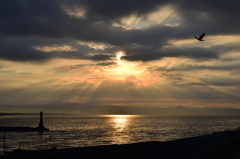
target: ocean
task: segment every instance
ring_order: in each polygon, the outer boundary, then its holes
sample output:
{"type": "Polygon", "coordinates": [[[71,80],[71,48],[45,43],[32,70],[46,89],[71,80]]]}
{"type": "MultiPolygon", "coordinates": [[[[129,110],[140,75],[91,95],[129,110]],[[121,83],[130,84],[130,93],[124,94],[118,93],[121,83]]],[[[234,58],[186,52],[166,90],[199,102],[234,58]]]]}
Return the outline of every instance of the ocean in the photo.
{"type": "MultiPolygon", "coordinates": [[[[50,130],[42,133],[36,132],[6,132],[6,151],[11,151],[14,149],[21,148],[27,150],[45,149],[54,146],[61,148],[80,147],[104,145],[121,144],[125,144],[152,141],[166,141],[209,134],[219,131],[223,131],[229,129],[235,129],[240,126],[240,116],[160,116],[126,115],[108,115],[90,116],[68,115],[50,115],[44,114],[43,118],[44,126],[50,130]]],[[[39,122],[39,115],[10,115],[8,116],[0,116],[0,126],[24,126],[37,127],[39,122]]],[[[3,154],[3,132],[0,132],[0,154],[3,154]]]]}

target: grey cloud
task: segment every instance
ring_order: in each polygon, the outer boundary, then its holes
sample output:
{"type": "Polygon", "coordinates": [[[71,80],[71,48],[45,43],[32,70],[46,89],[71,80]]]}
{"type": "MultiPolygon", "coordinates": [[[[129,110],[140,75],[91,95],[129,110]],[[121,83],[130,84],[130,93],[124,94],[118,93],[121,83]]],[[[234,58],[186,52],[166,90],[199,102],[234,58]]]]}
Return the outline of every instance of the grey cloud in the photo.
{"type": "MultiPolygon", "coordinates": [[[[236,87],[236,90],[239,85],[240,87],[239,75],[230,76],[228,75],[206,75],[203,77],[198,79],[201,81],[197,82],[191,82],[186,85],[206,86],[216,86],[225,87],[232,86],[236,87]]],[[[238,93],[240,92],[236,93],[236,94],[240,94],[238,93]]]]}
{"type": "Polygon", "coordinates": [[[6,39],[5,41],[0,44],[0,58],[15,61],[43,61],[47,60],[52,57],[50,55],[37,50],[34,50],[31,45],[32,44],[26,43],[26,42],[19,39],[6,39]]]}
{"type": "Polygon", "coordinates": [[[114,62],[100,62],[102,63],[98,63],[95,65],[103,66],[116,65],[118,63],[114,62]]]}
{"type": "Polygon", "coordinates": [[[173,73],[165,72],[167,73],[162,73],[162,76],[165,76],[171,79],[171,80],[182,81],[183,79],[183,77],[184,75],[180,73],[173,73]]]}
{"type": "MultiPolygon", "coordinates": [[[[74,1],[70,1],[70,5],[83,5],[88,11],[88,15],[92,18],[97,18],[101,20],[109,21],[113,21],[121,17],[127,16],[133,13],[135,13],[139,16],[143,16],[148,13],[154,11],[152,10],[156,10],[159,5],[164,5],[168,3],[168,1],[166,0],[160,0],[162,1],[154,0],[147,0],[149,1],[141,0],[135,0],[129,1],[127,0],[115,1],[101,0],[103,1],[91,0],[83,0],[77,1],[79,0],[72,0],[74,1]]],[[[67,5],[69,4],[69,1],[61,1],[67,5]]]]}
{"type": "Polygon", "coordinates": [[[228,77],[228,76],[226,77],[222,76],[224,77],[220,76],[222,77],[218,76],[212,76],[208,77],[201,79],[203,81],[201,82],[207,85],[223,86],[233,86],[240,85],[239,76],[235,77],[228,77]]]}
{"type": "Polygon", "coordinates": [[[165,50],[164,49],[165,55],[165,57],[189,57],[195,59],[210,59],[219,58],[219,52],[214,51],[214,50],[197,47],[193,47],[195,48],[173,48],[165,50]]]}
{"type": "Polygon", "coordinates": [[[160,59],[164,57],[186,57],[194,59],[214,59],[219,58],[219,52],[217,52],[213,50],[202,48],[197,47],[193,48],[174,48],[158,50],[154,48],[150,47],[151,48],[145,48],[131,49],[133,50],[129,49],[128,48],[127,55],[122,57],[124,59],[132,61],[137,60],[145,61],[156,60],[160,59]]]}
{"type": "Polygon", "coordinates": [[[240,65],[238,64],[229,64],[225,65],[227,64],[221,65],[216,64],[210,65],[206,65],[194,64],[196,65],[188,64],[180,64],[182,65],[177,65],[170,68],[167,68],[167,66],[158,67],[158,68],[149,67],[146,69],[153,71],[169,71],[167,72],[174,71],[182,71],[199,70],[221,70],[219,71],[224,70],[235,70],[240,68],[240,65]]]}
{"type": "Polygon", "coordinates": [[[94,60],[110,60],[112,56],[113,55],[95,55],[90,57],[89,58],[89,59],[94,60]]]}
{"type": "Polygon", "coordinates": [[[227,43],[229,44],[215,45],[211,46],[210,48],[217,51],[224,53],[235,52],[239,52],[240,51],[240,47],[239,43],[229,43],[231,44],[227,43]]]}
{"type": "Polygon", "coordinates": [[[240,2],[236,0],[229,2],[225,0],[218,1],[217,3],[212,1],[202,0],[204,1],[194,1],[188,0],[186,1],[182,1],[182,3],[179,3],[178,9],[178,13],[183,17],[184,17],[184,23],[187,23],[185,24],[190,26],[188,27],[194,28],[199,30],[201,28],[206,31],[212,34],[240,34],[239,30],[240,24],[236,19],[238,19],[238,15],[239,11],[238,7],[240,4],[240,2]]]}
{"type": "Polygon", "coordinates": [[[1,42],[0,47],[0,58],[15,61],[34,61],[43,62],[51,58],[55,57],[98,60],[102,61],[109,60],[111,56],[102,53],[107,53],[100,50],[94,50],[85,46],[79,47],[77,51],[66,53],[52,53],[46,54],[31,48],[35,45],[46,45],[46,41],[52,41],[52,44],[57,44],[69,43],[69,41],[80,40],[88,42],[101,42],[116,46],[111,50],[121,49],[126,52],[125,60],[136,61],[149,61],[159,59],[163,57],[185,57],[199,59],[219,58],[219,52],[225,51],[212,48],[208,49],[198,48],[175,48],[167,50],[161,49],[167,45],[169,40],[190,38],[203,32],[207,32],[207,35],[239,34],[240,22],[236,21],[239,11],[238,6],[240,2],[235,0],[230,2],[223,0],[216,3],[211,1],[204,0],[199,2],[188,0],[171,1],[161,0],[151,0],[147,1],[141,0],[132,0],[114,1],[82,0],[78,1],[74,0],[60,0],[62,1],[53,0],[50,2],[45,0],[39,1],[23,0],[25,1],[10,0],[2,2],[0,9],[0,21],[2,25],[0,27],[1,42]],[[134,14],[141,18],[154,11],[156,11],[159,6],[172,5],[176,9],[175,14],[181,15],[182,24],[177,27],[158,25],[151,28],[138,30],[126,30],[120,27],[113,27],[111,23],[120,22],[120,18],[134,14]],[[69,16],[60,5],[77,6],[85,7],[86,13],[86,17],[81,19],[69,16]],[[25,41],[30,37],[38,37],[39,41],[25,41]],[[21,40],[8,41],[9,37],[19,38],[21,40]],[[96,55],[88,56],[88,53],[96,53],[96,55]],[[135,44],[140,47],[134,47],[130,44],[135,44]]]}

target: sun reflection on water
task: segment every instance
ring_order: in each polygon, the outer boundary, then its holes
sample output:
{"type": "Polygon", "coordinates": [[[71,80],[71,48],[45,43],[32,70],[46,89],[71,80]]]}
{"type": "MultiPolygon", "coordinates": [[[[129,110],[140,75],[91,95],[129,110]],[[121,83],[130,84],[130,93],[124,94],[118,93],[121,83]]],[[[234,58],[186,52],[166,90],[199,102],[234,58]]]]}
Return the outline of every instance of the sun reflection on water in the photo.
{"type": "Polygon", "coordinates": [[[130,141],[131,137],[130,131],[132,120],[138,115],[104,115],[104,117],[107,117],[109,122],[109,126],[112,128],[111,131],[108,132],[110,133],[109,136],[111,134],[113,141],[114,141],[113,144],[121,144],[128,143],[130,141]]]}
{"type": "Polygon", "coordinates": [[[127,118],[135,116],[133,115],[106,115],[106,117],[110,117],[119,118],[127,118]]]}
{"type": "Polygon", "coordinates": [[[128,130],[128,126],[130,119],[131,118],[135,116],[131,115],[107,115],[104,117],[110,117],[110,122],[115,130],[117,131],[115,132],[122,132],[126,131],[127,128],[128,130]]]}
{"type": "Polygon", "coordinates": [[[113,120],[114,126],[117,132],[120,132],[125,131],[123,130],[127,128],[127,124],[128,120],[127,118],[113,118],[113,120]]]}

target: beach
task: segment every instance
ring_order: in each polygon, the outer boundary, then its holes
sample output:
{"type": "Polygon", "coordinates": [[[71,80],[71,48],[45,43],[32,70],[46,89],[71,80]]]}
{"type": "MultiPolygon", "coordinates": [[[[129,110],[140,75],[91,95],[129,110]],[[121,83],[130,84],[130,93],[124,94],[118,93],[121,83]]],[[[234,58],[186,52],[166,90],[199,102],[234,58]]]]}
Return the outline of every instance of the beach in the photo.
{"type": "Polygon", "coordinates": [[[86,147],[81,147],[65,149],[59,149],[55,147],[51,149],[44,150],[26,151],[19,149],[7,154],[1,156],[0,159],[16,159],[20,158],[29,159],[36,159],[40,158],[49,159],[53,158],[64,159],[96,158],[156,158],[171,159],[175,158],[194,159],[222,158],[234,159],[240,157],[240,131],[223,131],[221,132],[216,132],[212,134],[175,140],[164,142],[155,141],[135,143],[131,144],[113,145],[96,146],[86,147]]]}

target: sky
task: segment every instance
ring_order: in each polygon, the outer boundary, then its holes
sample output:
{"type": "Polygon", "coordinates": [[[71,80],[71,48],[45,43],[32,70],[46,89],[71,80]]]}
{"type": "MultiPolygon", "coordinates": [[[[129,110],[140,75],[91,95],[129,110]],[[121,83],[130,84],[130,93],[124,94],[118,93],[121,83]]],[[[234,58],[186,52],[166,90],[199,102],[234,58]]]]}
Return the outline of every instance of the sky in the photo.
{"type": "Polygon", "coordinates": [[[157,107],[161,108],[174,107],[180,105],[187,107],[240,108],[240,30],[239,11],[240,1],[236,0],[229,1],[225,0],[212,1],[206,0],[120,0],[114,1],[98,0],[9,0],[1,2],[0,11],[0,111],[21,111],[47,109],[53,108],[65,111],[74,111],[81,106],[116,106],[149,108],[157,107]],[[195,38],[203,33],[207,33],[201,42],[195,38]],[[70,105],[74,105],[70,110],[70,105]]]}

